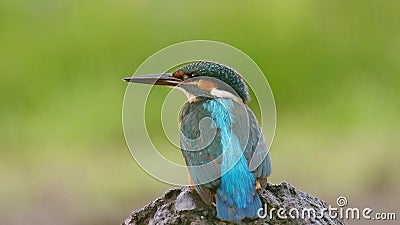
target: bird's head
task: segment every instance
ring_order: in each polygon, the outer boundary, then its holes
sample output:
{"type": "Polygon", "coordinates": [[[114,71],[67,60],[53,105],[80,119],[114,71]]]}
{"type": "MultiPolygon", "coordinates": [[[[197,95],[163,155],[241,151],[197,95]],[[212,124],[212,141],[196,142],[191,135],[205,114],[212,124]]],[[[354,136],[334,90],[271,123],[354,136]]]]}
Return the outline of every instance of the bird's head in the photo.
{"type": "Polygon", "coordinates": [[[229,98],[246,103],[250,100],[250,98],[246,84],[238,72],[222,64],[214,62],[202,61],[187,64],[172,73],[158,74],[136,76],[125,78],[122,80],[129,82],[175,87],[181,90],[190,98],[195,98],[199,96],[205,96],[215,98],[229,98]]]}

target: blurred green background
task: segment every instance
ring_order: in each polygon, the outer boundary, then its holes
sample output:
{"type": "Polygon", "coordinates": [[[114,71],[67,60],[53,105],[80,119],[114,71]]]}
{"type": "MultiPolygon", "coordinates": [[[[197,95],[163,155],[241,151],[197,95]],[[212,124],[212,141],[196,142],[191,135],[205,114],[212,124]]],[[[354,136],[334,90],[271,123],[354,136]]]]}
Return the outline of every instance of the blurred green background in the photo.
{"type": "Polygon", "coordinates": [[[272,149],[273,171],[270,181],[276,183],[286,180],[298,188],[335,205],[335,199],[341,195],[346,196],[350,206],[370,207],[379,211],[398,211],[400,159],[399,142],[400,103],[399,99],[400,63],[400,1],[316,1],[261,1],[239,2],[223,1],[179,2],[83,0],[79,1],[42,0],[36,1],[17,0],[13,1],[0,1],[0,101],[0,224],[118,224],[133,210],[154,199],[170,187],[148,176],[133,160],[125,143],[121,123],[121,108],[126,85],[119,79],[132,74],[144,60],[159,49],[178,42],[195,39],[209,39],[224,42],[240,49],[253,58],[267,76],[276,99],[278,122],[275,139],[272,149]]]}

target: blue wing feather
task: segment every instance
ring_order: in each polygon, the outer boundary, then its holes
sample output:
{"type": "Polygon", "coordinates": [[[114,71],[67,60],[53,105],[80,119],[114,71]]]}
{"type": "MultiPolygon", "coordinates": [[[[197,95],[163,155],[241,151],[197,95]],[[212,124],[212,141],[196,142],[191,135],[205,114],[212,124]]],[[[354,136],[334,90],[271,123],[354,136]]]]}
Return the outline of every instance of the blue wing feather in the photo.
{"type": "MultiPolygon", "coordinates": [[[[202,118],[207,118],[211,117],[211,113],[209,111],[205,110],[201,103],[193,103],[189,103],[185,105],[181,112],[181,150],[186,162],[190,176],[196,190],[205,202],[211,204],[213,201],[213,194],[209,191],[219,186],[220,182],[219,178],[221,175],[220,166],[221,160],[213,160],[219,158],[222,152],[220,138],[219,139],[220,133],[218,130],[207,129],[203,129],[201,134],[199,124],[202,118]],[[197,146],[205,143],[200,140],[196,141],[190,141],[197,139],[202,136],[203,138],[209,136],[208,132],[212,133],[214,130],[216,137],[206,148],[200,148],[203,146],[197,146]]],[[[209,128],[212,126],[209,123],[209,128]]]]}
{"type": "Polygon", "coordinates": [[[249,137],[244,153],[248,162],[250,170],[255,174],[257,178],[264,178],[269,177],[272,171],[271,162],[269,154],[268,147],[265,142],[265,140],[262,131],[254,114],[249,107],[248,110],[250,128],[249,133],[249,137]]]}

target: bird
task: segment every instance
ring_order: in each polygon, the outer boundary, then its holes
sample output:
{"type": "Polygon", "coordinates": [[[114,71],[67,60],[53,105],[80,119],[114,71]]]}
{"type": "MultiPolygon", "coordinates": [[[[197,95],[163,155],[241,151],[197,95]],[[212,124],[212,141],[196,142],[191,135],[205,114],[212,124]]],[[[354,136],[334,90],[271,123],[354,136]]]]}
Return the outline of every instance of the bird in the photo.
{"type": "Polygon", "coordinates": [[[258,216],[258,210],[263,207],[261,200],[257,193],[259,188],[267,188],[267,178],[271,173],[271,160],[266,142],[259,124],[254,114],[248,105],[250,97],[247,85],[241,75],[234,69],[221,63],[209,61],[195,61],[184,65],[172,73],[153,74],[127,77],[121,80],[136,83],[166,86],[180,90],[187,96],[188,100],[183,106],[179,114],[180,132],[180,148],[188,169],[189,180],[192,188],[198,193],[203,201],[210,205],[215,205],[218,218],[223,221],[238,222],[247,218],[255,220],[258,216]]]}

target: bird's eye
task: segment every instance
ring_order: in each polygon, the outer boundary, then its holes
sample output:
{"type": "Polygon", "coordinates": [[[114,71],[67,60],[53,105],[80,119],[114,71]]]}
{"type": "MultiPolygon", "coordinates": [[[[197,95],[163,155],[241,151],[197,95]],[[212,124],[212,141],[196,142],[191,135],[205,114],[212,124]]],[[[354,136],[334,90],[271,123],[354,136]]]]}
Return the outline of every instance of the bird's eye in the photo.
{"type": "Polygon", "coordinates": [[[195,77],[194,76],[194,73],[188,73],[184,74],[183,78],[184,76],[184,80],[191,78],[195,77]]]}

